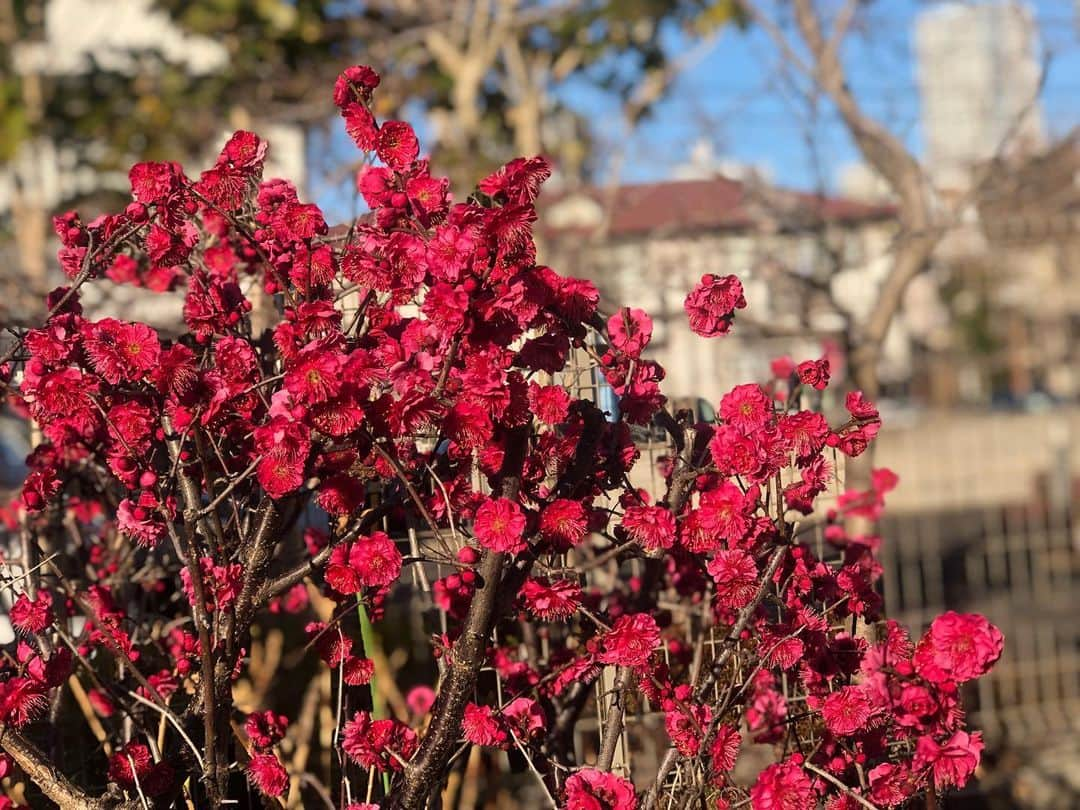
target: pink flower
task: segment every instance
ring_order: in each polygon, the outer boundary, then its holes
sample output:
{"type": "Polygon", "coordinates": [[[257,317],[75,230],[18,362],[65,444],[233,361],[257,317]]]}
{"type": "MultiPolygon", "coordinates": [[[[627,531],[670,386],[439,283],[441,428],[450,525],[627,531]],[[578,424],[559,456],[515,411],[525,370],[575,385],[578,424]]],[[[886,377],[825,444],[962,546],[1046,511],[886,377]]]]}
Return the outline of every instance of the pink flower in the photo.
{"type": "Polygon", "coordinates": [[[548,425],[556,425],[564,421],[568,415],[570,403],[570,397],[566,389],[561,386],[540,386],[535,383],[530,383],[529,392],[529,401],[530,407],[540,421],[548,425]]]}
{"type": "Polygon", "coordinates": [[[174,772],[171,766],[166,762],[154,763],[149,748],[141,743],[129,743],[116,751],[109,759],[108,768],[109,779],[129,791],[135,791],[137,779],[139,789],[145,794],[151,796],[160,795],[170,789],[173,780],[174,772]]]}
{"type": "Polygon", "coordinates": [[[527,741],[535,737],[545,729],[544,712],[536,700],[526,697],[517,697],[503,708],[502,715],[506,723],[519,740],[527,741]]]}
{"type": "Polygon", "coordinates": [[[799,761],[794,757],[783,762],[771,765],[760,773],[750,792],[752,810],[805,810],[809,807],[813,807],[815,802],[812,782],[803,770],[799,761]]]}
{"type": "Polygon", "coordinates": [[[703,337],[713,337],[727,334],[734,319],[734,310],[747,307],[740,281],[734,275],[718,276],[707,273],[688,295],[684,304],[692,331],[703,337]]]}
{"type": "Polygon", "coordinates": [[[642,613],[621,616],[616,620],[612,628],[600,638],[601,652],[596,658],[597,662],[639,668],[645,666],[654,650],[660,645],[660,631],[653,617],[642,613]]]}
{"type": "Polygon", "coordinates": [[[347,133],[361,150],[369,152],[374,151],[378,142],[379,130],[373,115],[364,104],[357,102],[347,104],[341,110],[341,115],[344,120],[347,133]]]}
{"type": "Polygon", "coordinates": [[[252,784],[261,792],[268,796],[276,797],[284,794],[289,784],[289,777],[283,765],[273,753],[261,753],[253,755],[247,768],[247,775],[252,784]]]}
{"type": "Polygon", "coordinates": [[[330,515],[337,517],[349,515],[361,508],[365,504],[366,488],[362,481],[347,475],[328,476],[323,482],[316,498],[318,505],[330,515]]]}
{"type": "Polygon", "coordinates": [[[772,401],[766,392],[758,384],[744,384],[734,388],[721,399],[720,413],[725,423],[738,429],[745,434],[749,434],[766,425],[773,416],[772,401]]]}
{"type": "Polygon", "coordinates": [[[490,706],[481,706],[470,702],[466,705],[463,718],[462,726],[465,739],[472,744],[491,747],[501,747],[507,743],[509,735],[495,716],[490,706]]]}
{"type": "Polygon", "coordinates": [[[717,602],[724,607],[737,610],[750,603],[758,588],[760,575],[752,556],[741,550],[733,549],[717,551],[714,557],[707,565],[707,571],[715,580],[717,602]]]}
{"type": "MultiPolygon", "coordinates": [[[[697,515],[700,528],[712,539],[725,541],[730,544],[735,544],[744,536],[750,527],[750,515],[755,505],[754,489],[749,495],[743,493],[738,486],[730,481],[725,481],[717,487],[702,494],[697,515]]],[[[705,542],[698,545],[709,546],[715,543],[705,542]]]]}
{"type": "Polygon", "coordinates": [[[650,341],[652,336],[652,321],[643,310],[624,307],[609,318],[607,324],[609,338],[614,349],[632,359],[637,359],[650,341]]]}
{"type": "Polygon", "coordinates": [[[20,593],[10,611],[10,618],[13,625],[16,629],[29,633],[39,633],[52,624],[53,619],[51,594],[44,590],[39,592],[36,598],[32,599],[25,593],[20,593]]]}
{"type": "Polygon", "coordinates": [[[254,712],[246,719],[244,728],[253,746],[260,750],[268,749],[284,737],[288,724],[288,719],[283,715],[276,714],[271,711],[254,712]]]}
{"type": "Polygon", "coordinates": [[[899,700],[899,709],[896,715],[896,722],[900,725],[906,727],[918,727],[922,725],[923,719],[932,715],[938,710],[938,704],[931,693],[926,687],[915,684],[908,684],[901,689],[899,700]]]}
{"type": "Polygon", "coordinates": [[[821,711],[826,726],[835,736],[849,735],[863,728],[869,720],[871,712],[871,705],[865,689],[855,686],[845,686],[825,698],[821,711]]]}
{"type": "Polygon", "coordinates": [[[712,772],[716,775],[728,773],[733,769],[737,758],[741,741],[741,735],[735,727],[729,724],[722,724],[717,728],[710,751],[712,772]]]}
{"type": "Polygon", "coordinates": [[[455,332],[463,327],[465,320],[465,314],[469,304],[469,298],[466,292],[460,287],[444,282],[438,282],[430,289],[425,297],[421,310],[428,318],[434,324],[440,329],[450,332],[455,332]]]}
{"type": "Polygon", "coordinates": [[[665,712],[665,728],[672,742],[682,755],[688,757],[696,757],[712,716],[711,709],[706,705],[688,705],[689,712],[676,703],[673,708],[665,712]]]}
{"type": "Polygon", "coordinates": [[[428,713],[434,704],[435,700],[435,695],[434,690],[427,686],[417,686],[410,690],[406,696],[406,703],[410,711],[415,717],[422,717],[428,713]]]}
{"type": "Polygon", "coordinates": [[[49,703],[42,684],[31,678],[23,677],[12,677],[0,684],[0,722],[19,728],[40,716],[48,707],[49,703]]]}
{"type": "Polygon", "coordinates": [[[256,448],[264,455],[257,466],[256,476],[267,494],[274,498],[280,498],[298,488],[304,482],[304,471],[311,444],[310,431],[298,422],[293,421],[284,416],[275,416],[266,424],[255,429],[256,448]]]}
{"type": "Polygon", "coordinates": [[[957,731],[943,743],[939,744],[929,735],[921,737],[917,740],[914,764],[915,769],[932,768],[935,787],[942,788],[953,786],[960,788],[964,787],[979,764],[984,746],[980,732],[969,734],[963,731],[957,731]]]}
{"type": "Polygon", "coordinates": [[[553,582],[536,578],[529,578],[522,587],[521,596],[527,610],[534,615],[547,621],[565,619],[574,614],[581,603],[581,587],[570,580],[557,580],[553,582]]]}
{"type": "Polygon", "coordinates": [[[327,402],[338,394],[343,384],[342,370],[345,364],[345,356],[326,341],[314,341],[301,349],[291,364],[285,376],[285,387],[292,395],[295,402],[305,405],[310,405],[327,402]]]}
{"type": "Polygon", "coordinates": [[[114,385],[124,381],[130,382],[138,380],[156,368],[160,355],[160,345],[155,331],[144,324],[122,322],[109,317],[86,327],[83,345],[93,367],[105,380],[114,385]]]}
{"type": "Polygon", "coordinates": [[[498,553],[516,553],[524,550],[527,546],[523,536],[526,526],[526,518],[520,506],[515,502],[505,498],[488,499],[477,511],[474,523],[474,533],[480,544],[491,551],[498,553]]]}
{"type": "Polygon", "coordinates": [[[409,727],[394,719],[372,720],[368,712],[359,711],[344,726],[342,736],[342,747],[349,756],[363,768],[375,768],[379,772],[402,770],[401,760],[408,761],[418,746],[418,737],[409,727]]]}
{"type": "Polygon", "coordinates": [[[137,503],[128,498],[121,501],[117,508],[117,526],[119,530],[142,546],[152,548],[165,535],[166,527],[161,517],[158,513],[156,500],[150,492],[144,490],[137,503]]]}
{"type": "Polygon", "coordinates": [[[583,768],[568,778],[565,787],[565,810],[636,810],[637,801],[633,786],[628,780],[611,773],[589,768],[583,768]]]}
{"type": "Polygon", "coordinates": [[[385,121],[380,128],[377,136],[376,149],[379,158],[391,168],[397,171],[404,171],[417,157],[419,153],[419,144],[413,129],[408,123],[401,121],[385,121]]]}
{"type": "Polygon", "coordinates": [[[354,65],[344,70],[336,79],[333,94],[334,105],[341,109],[354,101],[371,101],[372,91],[380,84],[380,76],[371,68],[365,65],[354,65]]]}
{"type": "Polygon", "coordinates": [[[367,587],[383,587],[391,584],[397,580],[401,571],[403,559],[394,542],[384,532],[374,532],[368,536],[359,538],[352,546],[349,557],[350,564],[354,567],[362,584],[367,587]]]}
{"type": "Polygon", "coordinates": [[[935,619],[917,646],[913,662],[919,675],[935,684],[950,681],[959,683],[979,677],[988,672],[1001,655],[1005,639],[1001,632],[983,616],[978,614],[961,614],[950,611],[935,619]]]}
{"type": "Polygon", "coordinates": [[[906,764],[895,764],[886,762],[874,767],[868,774],[870,785],[870,799],[876,804],[886,807],[892,807],[903,804],[914,794],[916,788],[910,770],[906,764]]]}
{"type": "Polygon", "coordinates": [[[359,538],[351,544],[343,544],[333,549],[325,574],[328,584],[341,594],[354,594],[366,587],[377,588],[388,586],[397,580],[400,575],[403,559],[394,541],[382,532],[374,532],[368,536],[359,538]]]}
{"type": "Polygon", "coordinates": [[[549,504],[541,511],[539,530],[541,537],[551,543],[559,550],[567,550],[575,546],[586,536],[588,529],[588,515],[586,509],[579,501],[567,499],[556,499],[549,504]]]}
{"type": "Polygon", "coordinates": [[[799,379],[802,384],[810,386],[818,390],[823,390],[827,387],[830,377],[830,369],[829,362],[825,357],[815,361],[806,361],[798,365],[796,369],[799,379]]]}
{"type": "Polygon", "coordinates": [[[819,413],[811,411],[801,411],[782,417],[777,424],[787,444],[795,454],[797,463],[800,467],[808,465],[825,445],[830,431],[826,419],[819,413]]]}
{"type": "Polygon", "coordinates": [[[364,685],[370,683],[374,674],[374,660],[350,655],[342,663],[342,681],[351,686],[364,685]]]}
{"type": "Polygon", "coordinates": [[[846,395],[845,402],[846,408],[853,417],[863,420],[874,420],[879,419],[879,412],[877,408],[873,403],[866,399],[861,391],[851,391],[846,395]]]}
{"type": "Polygon", "coordinates": [[[674,517],[669,510],[659,506],[632,506],[625,509],[621,525],[631,539],[637,541],[647,550],[668,549],[672,547],[675,537],[676,526],[674,517]]]}
{"type": "Polygon", "coordinates": [[[779,380],[786,381],[795,373],[796,365],[790,356],[785,355],[773,359],[770,363],[770,370],[773,377],[779,380]]]}

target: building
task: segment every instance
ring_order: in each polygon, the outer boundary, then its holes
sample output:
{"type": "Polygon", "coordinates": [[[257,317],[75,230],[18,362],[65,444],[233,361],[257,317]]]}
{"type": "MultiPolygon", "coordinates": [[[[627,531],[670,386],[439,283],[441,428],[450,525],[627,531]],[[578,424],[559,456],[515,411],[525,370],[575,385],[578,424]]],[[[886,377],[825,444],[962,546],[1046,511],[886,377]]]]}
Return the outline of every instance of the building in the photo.
{"type": "Polygon", "coordinates": [[[1022,159],[998,158],[983,168],[988,179],[979,200],[979,224],[987,246],[985,256],[971,264],[975,284],[983,293],[989,315],[988,330],[998,353],[998,387],[1021,399],[1036,394],[1058,401],[1074,401],[1080,393],[1080,265],[1080,129],[1043,153],[1022,159]]]}
{"type": "MultiPolygon", "coordinates": [[[[733,385],[764,376],[773,357],[795,351],[803,359],[820,356],[822,339],[845,328],[844,312],[857,316],[874,304],[877,282],[889,269],[888,247],[895,228],[893,207],[781,189],[751,177],[739,180],[716,175],[709,179],[686,180],[565,192],[541,203],[539,234],[545,260],[565,273],[588,278],[598,285],[607,310],[620,306],[641,307],[652,316],[655,330],[649,353],[667,369],[665,389],[673,398],[700,397],[714,404],[733,385]],[[703,274],[736,274],[744,284],[749,306],[737,314],[735,331],[727,338],[705,341],[690,332],[683,305],[687,293],[703,274]]],[[[904,360],[894,353],[886,363],[904,360]]]]}
{"type": "Polygon", "coordinates": [[[921,114],[926,163],[935,186],[944,192],[968,188],[972,167],[997,155],[1034,150],[1044,144],[1045,136],[1039,100],[1042,68],[1040,62],[1038,32],[1032,10],[1025,4],[1011,0],[996,0],[980,3],[948,2],[921,12],[915,25],[915,45],[922,110],[921,114]]]}

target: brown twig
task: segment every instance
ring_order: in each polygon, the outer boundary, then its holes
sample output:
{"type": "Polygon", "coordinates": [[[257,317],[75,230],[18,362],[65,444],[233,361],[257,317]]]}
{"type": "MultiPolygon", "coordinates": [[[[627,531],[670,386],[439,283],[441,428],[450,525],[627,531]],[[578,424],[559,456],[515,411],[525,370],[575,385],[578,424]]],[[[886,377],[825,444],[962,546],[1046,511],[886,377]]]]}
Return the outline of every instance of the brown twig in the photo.
{"type": "Polygon", "coordinates": [[[140,802],[107,795],[100,797],[92,797],[73,784],[45,754],[16,730],[5,728],[0,731],[0,748],[9,753],[22,770],[39,789],[62,810],[135,810],[140,807],[140,802]]]}

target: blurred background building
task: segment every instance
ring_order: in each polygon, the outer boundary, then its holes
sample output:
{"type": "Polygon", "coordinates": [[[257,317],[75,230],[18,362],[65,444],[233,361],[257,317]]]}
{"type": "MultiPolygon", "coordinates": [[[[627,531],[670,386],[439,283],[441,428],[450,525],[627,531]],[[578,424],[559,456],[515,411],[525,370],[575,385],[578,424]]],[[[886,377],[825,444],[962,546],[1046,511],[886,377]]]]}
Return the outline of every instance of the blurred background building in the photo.
{"type": "MultiPolygon", "coordinates": [[[[310,0],[0,0],[0,325],[31,321],[44,291],[58,282],[49,217],[75,204],[88,216],[123,205],[127,166],[137,159],[177,159],[195,174],[231,128],[254,128],[272,143],[270,173],[290,177],[342,221],[358,210],[352,178],[358,164],[333,120],[328,88],[341,66],[365,60],[383,72],[379,116],[414,119],[437,167],[450,171],[458,190],[514,153],[545,151],[558,165],[537,226],[545,259],[562,272],[595,279],[607,310],[637,305],[655,316],[654,356],[666,367],[671,395],[706,412],[734,384],[765,376],[769,359],[831,357],[839,391],[852,384],[853,363],[908,246],[933,235],[932,244],[907,277],[885,328],[871,378],[886,417],[874,460],[902,478],[882,533],[889,611],[917,628],[943,609],[982,610],[1007,632],[1006,657],[976,695],[975,712],[993,750],[972,807],[1080,807],[1080,635],[1074,615],[1080,587],[1080,133],[1080,23],[1074,5],[1059,0],[960,2],[893,0],[852,4],[850,19],[836,13],[841,3],[810,3],[830,31],[846,32],[839,59],[862,123],[888,135],[919,193],[902,194],[828,91],[810,79],[799,59],[812,59],[786,1],[650,0],[641,3],[450,0],[333,3],[310,0]],[[739,274],[749,302],[728,339],[701,341],[688,333],[681,302],[702,273],[739,274]],[[912,198],[930,200],[913,216],[912,198]],[[776,36],[799,46],[785,52],[776,36]]],[[[178,313],[121,287],[88,306],[166,322],[178,313]]],[[[11,483],[26,441],[4,426],[3,459],[11,483]]]]}
{"type": "MultiPolygon", "coordinates": [[[[699,397],[714,403],[736,384],[760,376],[775,356],[789,354],[820,355],[822,339],[845,328],[835,309],[835,299],[851,310],[864,310],[888,264],[882,261],[896,227],[893,207],[781,188],[750,172],[739,179],[724,176],[613,187],[589,187],[551,196],[542,206],[541,221],[547,261],[595,281],[607,307],[636,306],[651,314],[654,327],[651,354],[667,371],[665,391],[675,397],[699,397]],[[739,275],[752,307],[729,339],[704,342],[689,330],[683,303],[688,292],[705,273],[739,275]]],[[[888,357],[885,364],[904,364],[903,357],[888,357]]]]}
{"type": "Polygon", "coordinates": [[[1022,2],[995,2],[979,3],[945,3],[927,8],[917,19],[915,37],[927,167],[935,184],[941,189],[962,190],[970,186],[973,167],[1003,153],[1031,153],[1046,145],[1040,97],[1041,71],[1039,37],[1032,9],[1022,2]]]}

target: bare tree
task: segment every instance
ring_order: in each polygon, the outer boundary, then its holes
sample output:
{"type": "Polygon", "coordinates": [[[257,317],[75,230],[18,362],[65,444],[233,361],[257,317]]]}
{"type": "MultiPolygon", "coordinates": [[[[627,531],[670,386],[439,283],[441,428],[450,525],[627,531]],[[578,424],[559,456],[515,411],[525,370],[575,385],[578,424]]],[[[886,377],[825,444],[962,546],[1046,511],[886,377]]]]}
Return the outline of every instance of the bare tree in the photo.
{"type": "MultiPolygon", "coordinates": [[[[1001,173],[1001,161],[987,161],[982,168],[975,166],[965,192],[950,196],[937,193],[925,162],[905,145],[902,136],[868,111],[866,99],[858,96],[842,54],[845,40],[866,21],[864,5],[857,0],[834,4],[804,0],[774,3],[767,0],[736,0],[753,27],[765,33],[791,86],[803,95],[808,107],[815,110],[823,100],[833,108],[864,162],[885,182],[894,202],[897,228],[889,246],[888,268],[876,291],[876,300],[866,312],[854,314],[842,304],[826,279],[802,279],[828,304],[845,326],[836,334],[850,363],[850,383],[873,398],[881,394],[881,366],[886,338],[901,311],[905,294],[914,280],[931,269],[933,259],[948,234],[962,224],[965,214],[975,208],[990,185],[991,173],[1001,173]]],[[[1038,89],[1016,121],[1010,123],[995,153],[1003,155],[1023,117],[1038,100],[1049,64],[1044,62],[1038,89]]],[[[826,239],[827,222],[823,217],[819,222],[823,254],[835,272],[844,269],[844,257],[826,239]]],[[[869,472],[870,460],[849,470],[849,481],[855,485],[869,472]]]]}

